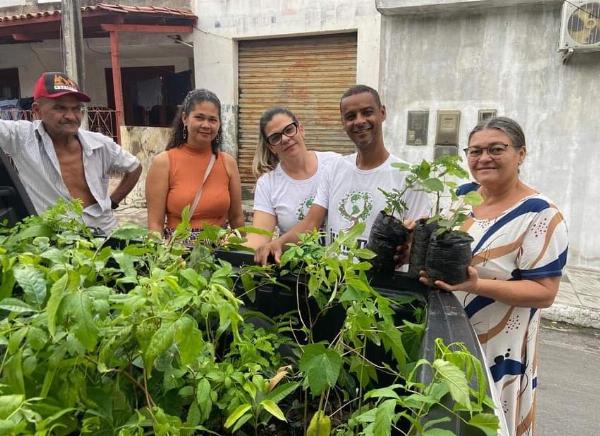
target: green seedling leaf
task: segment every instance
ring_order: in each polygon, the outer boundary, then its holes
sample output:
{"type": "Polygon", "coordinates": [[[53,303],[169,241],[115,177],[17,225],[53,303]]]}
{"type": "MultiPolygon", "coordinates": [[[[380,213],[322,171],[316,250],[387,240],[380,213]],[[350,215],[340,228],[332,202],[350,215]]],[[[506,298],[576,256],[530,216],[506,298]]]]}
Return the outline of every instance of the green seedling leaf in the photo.
{"type": "Polygon", "coordinates": [[[391,164],[392,167],[395,168],[399,169],[401,171],[408,171],[412,168],[411,167],[409,164],[402,162],[396,162],[391,164]]]}
{"type": "Polygon", "coordinates": [[[282,421],[287,421],[284,414],[277,404],[271,400],[267,399],[264,400],[260,402],[260,404],[265,410],[273,416],[282,421]]]}
{"type": "Polygon", "coordinates": [[[460,370],[457,366],[449,362],[437,358],[433,363],[433,367],[437,372],[436,376],[443,380],[448,386],[451,395],[454,400],[455,401],[471,410],[471,404],[469,398],[469,386],[464,372],[460,370]]]}
{"type": "Polygon", "coordinates": [[[247,413],[241,417],[237,422],[231,431],[232,434],[236,434],[236,433],[239,429],[243,427],[243,425],[251,419],[254,417],[251,413],[247,413]]]}
{"type": "Polygon", "coordinates": [[[329,436],[331,431],[331,423],[329,415],[325,415],[323,411],[320,410],[315,413],[311,419],[309,426],[307,430],[307,436],[329,436]]]}
{"type": "Polygon", "coordinates": [[[34,306],[35,308],[40,309],[45,301],[46,295],[46,282],[42,273],[42,272],[31,266],[26,266],[14,269],[14,275],[17,282],[23,290],[24,294],[24,301],[34,306]]]}
{"type": "Polygon", "coordinates": [[[4,368],[5,371],[3,371],[6,375],[6,379],[10,387],[12,392],[19,394],[25,394],[25,385],[23,376],[22,361],[22,349],[19,349],[7,362],[4,368]]]}
{"type": "Polygon", "coordinates": [[[239,230],[237,231],[244,233],[252,233],[266,236],[271,237],[273,236],[273,232],[260,228],[252,226],[243,226],[236,229],[239,230]]]}
{"type": "Polygon", "coordinates": [[[197,387],[196,400],[199,408],[201,419],[199,422],[204,422],[209,418],[212,408],[211,390],[211,386],[209,381],[205,377],[199,381],[197,387]]]}
{"type": "Polygon", "coordinates": [[[499,420],[497,416],[493,414],[487,413],[480,413],[473,416],[468,422],[469,425],[476,427],[483,431],[487,436],[494,436],[497,434],[499,426],[499,420]]]}
{"type": "Polygon", "coordinates": [[[19,313],[36,312],[37,310],[28,304],[21,300],[14,298],[4,298],[0,303],[0,309],[2,309],[10,312],[19,313]]]}
{"type": "Polygon", "coordinates": [[[398,399],[400,398],[394,390],[396,388],[402,387],[402,385],[396,384],[384,388],[376,389],[370,391],[366,393],[364,397],[365,399],[374,398],[389,398],[398,399]]]}
{"type": "Polygon", "coordinates": [[[443,192],[444,190],[444,184],[440,179],[436,178],[431,178],[424,180],[420,183],[426,191],[431,192],[443,192]]]}
{"type": "Polygon", "coordinates": [[[89,352],[95,348],[99,330],[93,320],[92,313],[92,301],[85,293],[81,292],[67,295],[64,299],[63,303],[65,312],[68,313],[75,323],[72,328],[75,335],[89,352]]]}
{"type": "Polygon", "coordinates": [[[175,341],[180,355],[182,365],[189,365],[193,363],[202,351],[203,338],[194,321],[186,315],[176,322],[175,331],[175,341]]]}
{"type": "Polygon", "coordinates": [[[48,328],[50,335],[54,337],[56,332],[56,323],[58,311],[60,305],[65,294],[68,282],[68,275],[66,272],[62,277],[53,284],[50,291],[50,297],[47,304],[46,309],[48,321],[48,328]]]}
{"type": "Polygon", "coordinates": [[[438,419],[428,420],[423,426],[423,430],[426,430],[430,428],[433,428],[435,425],[444,423],[452,421],[450,417],[444,417],[438,419]]]}
{"type": "Polygon", "coordinates": [[[225,422],[224,427],[227,428],[231,427],[237,421],[247,412],[251,409],[251,405],[247,403],[246,403],[239,406],[230,414],[225,422]]]}
{"type": "Polygon", "coordinates": [[[372,250],[366,249],[362,248],[364,249],[357,249],[353,251],[353,254],[357,257],[361,259],[364,259],[368,260],[373,259],[376,255],[372,250]]]}
{"type": "Polygon", "coordinates": [[[422,434],[422,436],[455,436],[457,435],[453,432],[449,430],[436,428],[432,428],[425,430],[422,434]]]}
{"type": "Polygon", "coordinates": [[[256,399],[257,392],[257,388],[256,387],[253,383],[249,382],[247,382],[243,384],[243,388],[250,396],[253,400],[256,399]]]}
{"type": "Polygon", "coordinates": [[[174,336],[174,329],[172,324],[167,322],[163,322],[159,329],[154,333],[152,337],[145,353],[144,354],[144,368],[150,373],[154,364],[155,359],[169,348],[173,344],[174,336]]]}
{"type": "Polygon", "coordinates": [[[140,239],[140,240],[146,237],[148,233],[148,230],[137,225],[132,223],[126,223],[114,231],[110,236],[113,238],[124,240],[140,239]]]}
{"type": "Polygon", "coordinates": [[[54,233],[51,227],[43,222],[39,224],[34,224],[26,228],[17,235],[16,238],[17,241],[21,241],[27,239],[32,239],[38,237],[51,237],[54,233]]]}
{"type": "Polygon", "coordinates": [[[25,400],[25,395],[2,395],[0,398],[0,419],[6,419],[20,408],[25,400]]]}
{"type": "Polygon", "coordinates": [[[116,260],[126,277],[131,277],[129,278],[137,277],[137,272],[135,266],[135,257],[127,254],[123,252],[113,252],[112,257],[116,260]]]}
{"type": "Polygon", "coordinates": [[[391,435],[392,420],[393,420],[395,414],[396,400],[392,399],[389,399],[380,404],[376,409],[375,420],[367,427],[366,432],[371,431],[374,436],[387,436],[391,435]]]}
{"type": "Polygon", "coordinates": [[[0,419],[6,419],[21,407],[25,399],[24,395],[14,394],[16,395],[4,395],[0,396],[0,419]]]}
{"type": "Polygon", "coordinates": [[[326,348],[323,344],[311,344],[302,348],[303,354],[300,360],[299,365],[300,370],[304,372],[305,376],[305,382],[310,388],[313,395],[318,395],[322,393],[325,388],[334,386],[338,379],[342,363],[342,358],[338,352],[334,350],[326,348]]]}
{"type": "Polygon", "coordinates": [[[33,326],[28,329],[27,336],[27,343],[32,349],[36,351],[40,350],[46,346],[48,339],[48,335],[44,329],[34,326],[33,326]]]}
{"type": "Polygon", "coordinates": [[[266,399],[272,400],[273,402],[278,403],[298,388],[300,384],[296,382],[292,382],[288,383],[282,384],[276,387],[270,392],[267,394],[266,399]]]}

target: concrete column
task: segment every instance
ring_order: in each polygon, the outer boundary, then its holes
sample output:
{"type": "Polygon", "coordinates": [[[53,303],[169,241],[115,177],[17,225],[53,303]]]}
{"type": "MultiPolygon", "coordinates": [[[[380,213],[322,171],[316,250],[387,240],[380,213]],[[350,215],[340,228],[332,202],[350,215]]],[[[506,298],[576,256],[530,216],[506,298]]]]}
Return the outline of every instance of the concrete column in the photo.
{"type": "Polygon", "coordinates": [[[194,58],[195,84],[196,88],[206,88],[215,93],[221,101],[222,111],[223,150],[237,158],[238,149],[237,132],[238,96],[237,71],[237,42],[228,37],[204,33],[195,30],[194,45],[194,58]]]}

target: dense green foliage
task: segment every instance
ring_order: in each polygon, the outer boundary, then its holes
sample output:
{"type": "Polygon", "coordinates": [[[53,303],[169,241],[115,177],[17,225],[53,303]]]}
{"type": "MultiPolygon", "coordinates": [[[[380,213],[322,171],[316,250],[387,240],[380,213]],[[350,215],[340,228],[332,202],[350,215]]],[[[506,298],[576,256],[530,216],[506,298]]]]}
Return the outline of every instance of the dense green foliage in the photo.
{"type": "Polygon", "coordinates": [[[190,253],[180,242],[189,236],[185,220],[168,243],[136,226],[123,226],[112,235],[122,248],[107,246],[74,218],[81,210],[81,205],[61,203],[40,217],[30,217],[13,229],[0,229],[0,434],[64,434],[125,435],[230,434],[389,435],[394,427],[408,434],[445,435],[437,426],[444,422],[427,420],[428,410],[442,406],[491,436],[498,421],[489,411],[490,401],[485,394],[485,380],[480,363],[461,346],[439,344],[435,362],[419,360],[420,341],[425,327],[423,305],[415,301],[394,302],[374,291],[365,276],[372,253],[356,248],[354,240],[362,229],[353,229],[326,248],[317,243],[318,235],[308,235],[284,254],[281,272],[269,267],[246,266],[238,269],[215,257],[214,248],[238,245],[243,241],[236,232],[207,227],[190,253]],[[307,317],[297,310],[271,320],[249,309],[259,287],[275,286],[278,274],[299,274],[306,278],[308,292],[320,309],[307,317]],[[329,341],[314,341],[313,326],[324,313],[341,304],[346,315],[339,332],[329,341]],[[388,364],[377,364],[366,358],[369,344],[382,347],[390,356],[388,364]],[[399,303],[414,306],[414,321],[396,322],[393,314],[399,303]],[[434,380],[427,385],[417,381],[416,372],[423,366],[430,366],[434,380]],[[395,380],[389,387],[377,382],[383,373],[395,380]],[[348,249],[348,256],[339,256],[342,245],[348,249]],[[470,381],[477,380],[479,389],[470,388],[470,381]]]}

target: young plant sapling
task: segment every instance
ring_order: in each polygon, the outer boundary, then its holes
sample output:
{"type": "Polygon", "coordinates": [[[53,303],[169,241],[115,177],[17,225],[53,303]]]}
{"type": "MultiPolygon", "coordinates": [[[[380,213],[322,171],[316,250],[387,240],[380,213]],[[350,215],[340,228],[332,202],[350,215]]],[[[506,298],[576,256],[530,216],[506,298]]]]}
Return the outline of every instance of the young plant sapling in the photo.
{"type": "Polygon", "coordinates": [[[440,179],[443,183],[443,189],[436,191],[436,206],[435,213],[427,222],[436,226],[432,233],[427,250],[425,265],[425,270],[431,283],[440,280],[450,284],[464,283],[468,276],[467,270],[472,258],[471,247],[472,237],[467,233],[459,229],[469,216],[470,208],[481,203],[482,197],[476,192],[471,192],[463,196],[458,196],[456,192],[457,184],[454,180],[446,180],[444,176],[450,176],[466,178],[468,173],[459,165],[460,160],[458,156],[447,156],[433,163],[442,170],[440,179]],[[441,205],[441,201],[444,196],[450,197],[451,205],[447,210],[443,211],[441,205]]]}
{"type": "MultiPolygon", "coordinates": [[[[406,193],[412,187],[414,180],[414,176],[409,173],[405,179],[404,187],[400,190],[394,189],[388,192],[378,187],[380,192],[384,195],[386,203],[385,209],[379,212],[371,228],[367,248],[374,252],[377,256],[372,260],[373,270],[374,274],[386,274],[393,273],[396,265],[394,259],[397,247],[405,245],[409,237],[409,230],[405,227],[403,223],[408,207],[405,198],[406,193]]],[[[402,163],[394,163],[393,166],[403,171],[410,169],[409,165],[402,163]]]]}

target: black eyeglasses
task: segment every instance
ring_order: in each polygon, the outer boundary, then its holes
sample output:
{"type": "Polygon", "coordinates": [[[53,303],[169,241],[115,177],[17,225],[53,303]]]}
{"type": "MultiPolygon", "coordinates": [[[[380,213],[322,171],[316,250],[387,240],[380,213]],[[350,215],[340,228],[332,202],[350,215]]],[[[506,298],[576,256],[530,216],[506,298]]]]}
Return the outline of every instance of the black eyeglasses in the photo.
{"type": "Polygon", "coordinates": [[[275,146],[279,145],[282,141],[284,135],[287,137],[292,137],[297,134],[298,128],[298,122],[293,122],[283,128],[281,132],[274,133],[270,135],[266,138],[267,141],[270,145],[275,146]]]}
{"type": "Polygon", "coordinates": [[[484,151],[486,151],[490,157],[498,157],[503,155],[506,151],[510,145],[508,144],[499,143],[497,144],[492,144],[487,147],[467,147],[463,149],[468,159],[476,159],[482,156],[484,151]]]}

